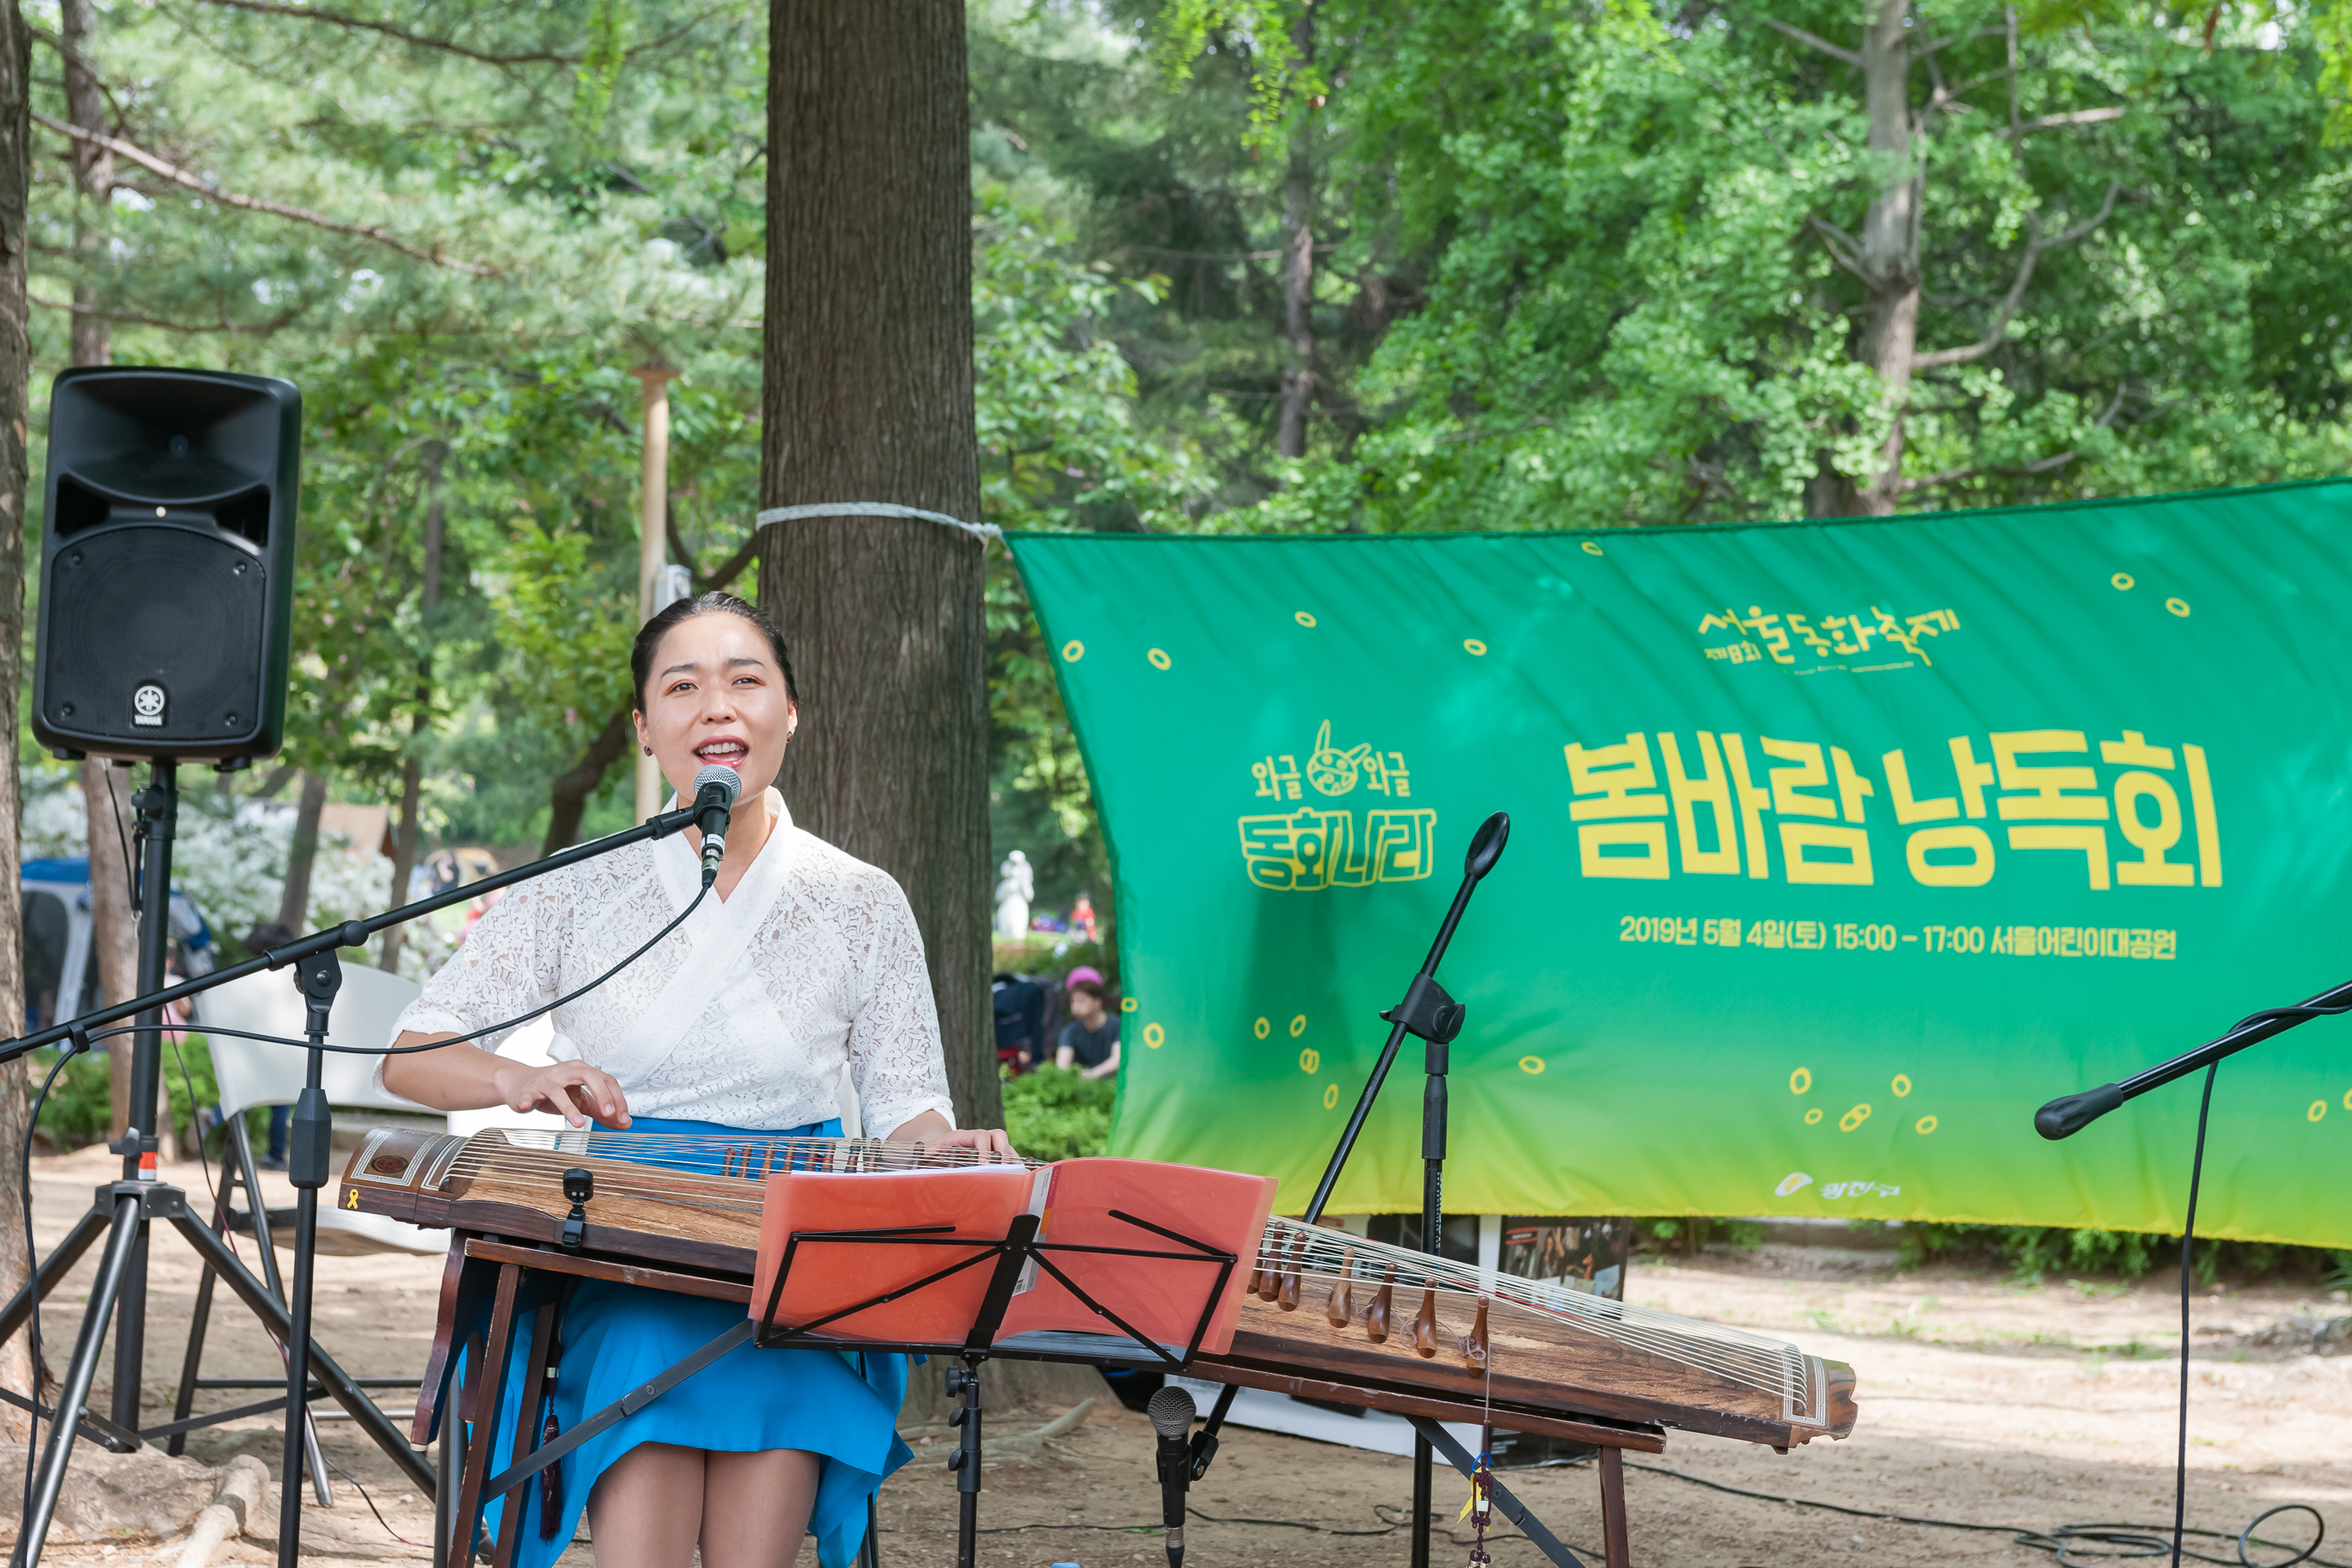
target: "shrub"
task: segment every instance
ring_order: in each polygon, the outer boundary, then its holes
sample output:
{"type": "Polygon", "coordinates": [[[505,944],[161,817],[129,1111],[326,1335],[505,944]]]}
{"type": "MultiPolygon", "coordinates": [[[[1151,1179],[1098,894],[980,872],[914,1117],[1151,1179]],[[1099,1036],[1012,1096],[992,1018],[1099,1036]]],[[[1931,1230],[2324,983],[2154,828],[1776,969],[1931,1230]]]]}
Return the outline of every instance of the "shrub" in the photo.
{"type": "Polygon", "coordinates": [[[1016,1149],[1026,1157],[1048,1161],[1105,1153],[1115,1089],[1113,1079],[1086,1079],[1077,1072],[1046,1066],[1026,1075],[1005,1078],[1002,1086],[1007,1132],[1016,1149]]]}

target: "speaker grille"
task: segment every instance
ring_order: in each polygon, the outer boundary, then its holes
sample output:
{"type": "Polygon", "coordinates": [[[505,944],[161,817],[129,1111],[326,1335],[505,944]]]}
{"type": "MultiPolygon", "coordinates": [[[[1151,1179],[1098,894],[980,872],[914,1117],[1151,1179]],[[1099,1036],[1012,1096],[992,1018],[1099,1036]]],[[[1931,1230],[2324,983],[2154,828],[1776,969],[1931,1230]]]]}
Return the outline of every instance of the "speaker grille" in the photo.
{"type": "Polygon", "coordinates": [[[42,684],[42,720],[57,731],[143,745],[194,744],[247,733],[260,721],[263,626],[267,598],[267,567],[246,550],[218,536],[167,525],[118,527],[76,538],[55,554],[50,581],[44,585],[50,635],[42,684]],[[140,711],[142,688],[151,689],[144,716],[140,711]],[[152,712],[154,689],[163,695],[161,713],[152,712]]]}

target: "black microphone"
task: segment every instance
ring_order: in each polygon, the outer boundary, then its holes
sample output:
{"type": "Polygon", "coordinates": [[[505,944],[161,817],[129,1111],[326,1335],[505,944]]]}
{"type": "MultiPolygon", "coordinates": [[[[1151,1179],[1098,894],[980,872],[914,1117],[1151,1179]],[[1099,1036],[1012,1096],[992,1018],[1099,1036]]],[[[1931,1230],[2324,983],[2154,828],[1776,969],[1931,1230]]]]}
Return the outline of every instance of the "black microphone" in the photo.
{"type": "Polygon", "coordinates": [[[1194,1465],[1188,1436],[1196,1414],[1196,1405],[1188,1392],[1176,1386],[1164,1386],[1149,1400],[1146,1412],[1158,1436],[1156,1463],[1162,1491],[1165,1545],[1171,1568],[1181,1568],[1184,1554],[1183,1529],[1187,1493],[1194,1465]]]}
{"type": "Polygon", "coordinates": [[[734,768],[714,763],[701,768],[695,780],[696,825],[702,837],[702,884],[707,888],[713,885],[725,853],[727,827],[741,787],[740,776],[734,768]]]}

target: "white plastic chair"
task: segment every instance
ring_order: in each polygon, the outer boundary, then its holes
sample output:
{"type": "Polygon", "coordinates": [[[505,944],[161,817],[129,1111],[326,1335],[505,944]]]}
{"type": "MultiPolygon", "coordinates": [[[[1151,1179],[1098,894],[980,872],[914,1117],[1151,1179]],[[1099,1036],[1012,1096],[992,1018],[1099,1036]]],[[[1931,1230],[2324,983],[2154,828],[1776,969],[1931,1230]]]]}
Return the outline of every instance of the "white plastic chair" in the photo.
{"type": "MultiPolygon", "coordinates": [[[[248,1110],[294,1104],[304,1086],[308,1056],[297,1047],[206,1031],[207,1025],[297,1039],[303,1036],[307,1008],[289,971],[251,974],[203,995],[192,1027],[206,1036],[228,1137],[213,1219],[215,1231],[247,1230],[256,1237],[264,1283],[281,1300],[286,1299],[271,1226],[291,1220],[288,1210],[272,1215],[260,1194],[258,1168],[244,1118],[248,1110]],[[241,1211],[232,1198],[240,1186],[247,1198],[241,1211]]],[[[380,1047],[390,1039],[394,1019],[421,989],[414,983],[373,968],[348,963],[330,1018],[331,1045],[380,1047]]],[[[370,1250],[446,1253],[450,1236],[380,1216],[339,1211],[330,1200],[318,1208],[319,1227],[350,1235],[370,1250]]],[[[330,1104],[432,1116],[437,1113],[375,1087],[373,1057],[327,1053],[320,1079],[330,1104]]],[[[200,1280],[176,1404],[174,1422],[186,1421],[198,1389],[244,1386],[248,1380],[204,1378],[200,1369],[216,1276],[208,1265],[200,1280]]],[[[314,1418],[305,1435],[315,1493],[323,1506],[332,1498],[318,1452],[314,1418]]],[[[362,1386],[415,1386],[415,1379],[363,1378],[362,1386]]],[[[173,1434],[169,1451],[176,1457],[184,1447],[185,1431],[173,1434]]]]}

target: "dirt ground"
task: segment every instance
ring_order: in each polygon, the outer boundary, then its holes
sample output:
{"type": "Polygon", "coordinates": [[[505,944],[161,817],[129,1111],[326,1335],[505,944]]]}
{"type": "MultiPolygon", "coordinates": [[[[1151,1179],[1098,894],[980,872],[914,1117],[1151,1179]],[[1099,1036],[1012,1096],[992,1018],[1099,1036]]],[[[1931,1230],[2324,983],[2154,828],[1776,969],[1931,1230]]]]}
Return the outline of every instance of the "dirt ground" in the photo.
{"type": "MultiPolygon", "coordinates": [[[[1633,1560],[1646,1568],[2047,1563],[2005,1533],[1933,1529],[1731,1495],[1684,1478],[1858,1509],[2045,1531],[2068,1522],[2168,1521],[2178,1302],[2162,1282],[2056,1281],[2035,1288],[1938,1268],[1897,1275],[1888,1256],[1769,1247],[1684,1264],[1636,1263],[1629,1295],[1644,1305],[1777,1333],[1858,1369],[1861,1417],[1853,1437],[1780,1455],[1743,1444],[1673,1433],[1664,1455],[1627,1475],[1633,1560]]],[[[2331,1527],[2322,1557],[2352,1563],[2352,1354],[2314,1354],[2308,1325],[2352,1313],[2341,1293],[2261,1286],[2202,1293],[2196,1303],[2189,1522],[2231,1532],[2274,1503],[2309,1503],[2331,1527]]],[[[1194,1490],[1188,1563],[1345,1568],[1407,1562],[1408,1461],[1231,1427],[1213,1468],[1194,1490]]],[[[1149,1424],[1106,1398],[1066,1436],[1018,1441],[1062,1411],[992,1411],[982,1513],[987,1564],[1143,1564],[1163,1563],[1149,1424]]],[[[318,1304],[320,1339],[354,1374],[397,1375],[418,1369],[433,1333],[439,1260],[381,1254],[320,1259],[318,1304]]],[[[337,1479],[335,1506],[307,1513],[304,1556],[323,1563],[425,1558],[431,1510],[345,1419],[321,1426],[328,1456],[372,1493],[381,1524],[353,1486],[337,1479]]],[[[951,1562],[956,1505],[946,1427],[908,1426],[918,1458],[883,1489],[881,1556],[887,1565],[951,1562]]],[[[144,1402],[149,1423],[166,1418],[182,1360],[197,1268],[177,1237],[157,1233],[144,1402]]],[[[1597,1480],[1588,1465],[1506,1472],[1502,1479],[1580,1554],[1599,1561],[1597,1480]]],[[[44,1249],[64,1233],[114,1162],[88,1152],[36,1163],[36,1224],[44,1249]]],[[[216,1307],[205,1366],[209,1375],[271,1376],[278,1358],[241,1309],[216,1307]]],[[[74,1568],[173,1560],[176,1544],[139,1537],[52,1545],[47,1560],[74,1568]]],[[[212,1464],[246,1451],[277,1469],[275,1420],[257,1417],[194,1436],[189,1454],[212,1464]]],[[[44,1316],[47,1353],[62,1372],[89,1270],[86,1263],[44,1316]]],[[[215,1560],[257,1563],[274,1559],[274,1510],[215,1560]]],[[[1508,1531],[1489,1545],[1497,1568],[1538,1568],[1541,1554],[1508,1531]]],[[[1466,1563],[1469,1534],[1438,1534],[1432,1562],[1466,1563]]],[[[1451,1521],[1468,1489],[1441,1469],[1437,1510],[1451,1521]]],[[[258,1395],[208,1392],[197,1408],[226,1408],[258,1395]]],[[[166,1173],[199,1193],[203,1179],[191,1165],[166,1173]]],[[[587,1568],[585,1541],[566,1556],[564,1568],[587,1568]]],[[[2309,1526],[2280,1522],[2280,1535],[2307,1542],[2309,1526]]]]}

